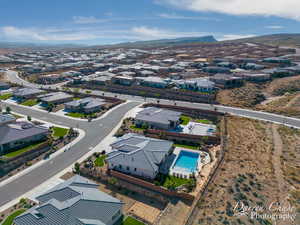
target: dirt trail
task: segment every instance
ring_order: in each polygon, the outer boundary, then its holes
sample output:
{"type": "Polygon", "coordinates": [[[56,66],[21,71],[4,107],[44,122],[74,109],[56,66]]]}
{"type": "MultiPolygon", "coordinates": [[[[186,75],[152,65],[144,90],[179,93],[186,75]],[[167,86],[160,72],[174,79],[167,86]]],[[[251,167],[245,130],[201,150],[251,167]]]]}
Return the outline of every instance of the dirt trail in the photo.
{"type": "Polygon", "coordinates": [[[272,127],[272,131],[273,139],[274,149],[272,157],[272,161],[274,169],[275,176],[277,180],[278,186],[278,188],[281,194],[279,195],[281,199],[279,200],[284,200],[285,198],[284,192],[285,194],[286,190],[286,187],[283,172],[281,166],[281,159],[283,148],[283,143],[280,134],[279,134],[277,129],[278,127],[278,125],[273,124],[272,127]]]}

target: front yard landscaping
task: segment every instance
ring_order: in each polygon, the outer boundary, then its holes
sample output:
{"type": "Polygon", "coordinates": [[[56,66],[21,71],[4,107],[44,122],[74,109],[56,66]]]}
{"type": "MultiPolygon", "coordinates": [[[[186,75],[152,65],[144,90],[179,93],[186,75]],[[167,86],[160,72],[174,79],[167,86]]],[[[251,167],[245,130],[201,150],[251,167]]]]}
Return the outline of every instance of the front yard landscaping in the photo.
{"type": "Polygon", "coordinates": [[[123,221],[122,225],[146,225],[142,222],[137,220],[130,216],[129,216],[123,221]]]}
{"type": "Polygon", "coordinates": [[[131,125],[130,128],[131,129],[135,131],[142,131],[147,130],[145,128],[141,127],[136,127],[135,125],[131,125]]]}
{"type": "Polygon", "coordinates": [[[20,209],[16,211],[9,215],[2,224],[3,225],[12,225],[15,218],[20,215],[26,211],[25,209],[20,209]]]}
{"type": "Polygon", "coordinates": [[[96,114],[95,113],[89,114],[74,112],[70,112],[65,115],[76,118],[83,118],[96,117],[96,114]]]}
{"type": "Polygon", "coordinates": [[[100,155],[99,158],[98,156],[94,162],[94,164],[96,167],[100,167],[104,166],[105,162],[104,159],[105,161],[106,155],[100,155]]]}
{"type": "Polygon", "coordinates": [[[27,100],[21,103],[21,105],[26,106],[32,107],[33,106],[38,104],[38,103],[37,99],[31,99],[27,100]]]}
{"type": "Polygon", "coordinates": [[[186,116],[182,116],[180,117],[181,123],[181,125],[186,125],[190,122],[191,118],[191,117],[186,116]]]}
{"type": "Polygon", "coordinates": [[[0,95],[0,100],[6,100],[10,98],[11,96],[12,98],[12,94],[11,93],[7,93],[7,94],[0,95]]]}
{"type": "Polygon", "coordinates": [[[68,134],[69,130],[70,129],[58,127],[53,127],[51,128],[52,132],[52,136],[55,138],[61,138],[68,134]]]}
{"type": "Polygon", "coordinates": [[[44,141],[40,142],[34,143],[21,149],[8,153],[4,155],[3,156],[7,158],[12,158],[17,156],[25,152],[31,151],[32,150],[42,145],[48,141],[44,141]]]}

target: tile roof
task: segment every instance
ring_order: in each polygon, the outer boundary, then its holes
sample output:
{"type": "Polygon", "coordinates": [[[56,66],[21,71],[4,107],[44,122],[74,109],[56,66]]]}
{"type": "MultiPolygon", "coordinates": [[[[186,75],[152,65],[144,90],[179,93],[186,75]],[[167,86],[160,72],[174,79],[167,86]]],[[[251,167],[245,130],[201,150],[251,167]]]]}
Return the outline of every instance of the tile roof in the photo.
{"type": "Polygon", "coordinates": [[[152,138],[150,138],[143,136],[131,133],[130,133],[121,137],[115,142],[111,144],[113,151],[108,156],[106,160],[109,162],[112,159],[116,160],[120,160],[120,164],[124,164],[124,163],[129,161],[130,166],[137,168],[142,168],[146,170],[154,171],[158,171],[159,165],[164,158],[169,152],[174,142],[152,138]]]}
{"type": "Polygon", "coordinates": [[[98,185],[80,176],[76,175],[68,180],[56,186],[37,198],[42,204],[35,206],[16,218],[14,222],[18,225],[55,225],[53,224],[62,225],[84,225],[88,224],[95,225],[102,225],[111,224],[111,218],[120,211],[123,203],[117,199],[110,196],[98,190],[98,185]]]}

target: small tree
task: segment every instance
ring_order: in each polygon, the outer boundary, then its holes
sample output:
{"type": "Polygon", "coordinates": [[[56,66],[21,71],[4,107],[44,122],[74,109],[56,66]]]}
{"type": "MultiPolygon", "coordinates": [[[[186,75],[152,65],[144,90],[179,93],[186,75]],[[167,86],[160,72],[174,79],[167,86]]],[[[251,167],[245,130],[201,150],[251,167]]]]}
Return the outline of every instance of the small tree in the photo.
{"type": "Polygon", "coordinates": [[[47,106],[47,111],[50,112],[53,110],[54,106],[54,104],[53,103],[49,103],[47,106]]]}
{"type": "Polygon", "coordinates": [[[31,116],[27,116],[27,120],[30,121],[32,120],[31,116]]]}
{"type": "Polygon", "coordinates": [[[10,114],[11,113],[11,109],[8,105],[6,108],[6,113],[10,114]]]}
{"type": "Polygon", "coordinates": [[[80,165],[77,161],[74,166],[75,173],[79,173],[80,171],[80,165]]]}

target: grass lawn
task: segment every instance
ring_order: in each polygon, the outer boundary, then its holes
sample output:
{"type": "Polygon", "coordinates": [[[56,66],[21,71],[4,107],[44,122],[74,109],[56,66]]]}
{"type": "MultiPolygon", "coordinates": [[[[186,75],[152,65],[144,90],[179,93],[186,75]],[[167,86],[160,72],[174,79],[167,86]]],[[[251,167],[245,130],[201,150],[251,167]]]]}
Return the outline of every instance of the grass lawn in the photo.
{"type": "Polygon", "coordinates": [[[146,225],[142,222],[137,220],[132,217],[128,216],[123,222],[122,225],[146,225]]]}
{"type": "Polygon", "coordinates": [[[198,123],[208,124],[212,124],[212,121],[205,119],[199,119],[195,121],[198,123]]]}
{"type": "Polygon", "coordinates": [[[174,147],[178,147],[190,149],[194,150],[198,150],[199,148],[199,146],[184,145],[182,144],[174,144],[174,147]]]}
{"type": "Polygon", "coordinates": [[[31,99],[27,100],[21,103],[21,105],[26,106],[32,107],[33,106],[38,104],[38,103],[37,99],[31,99]]]}
{"type": "Polygon", "coordinates": [[[182,116],[180,117],[181,121],[182,126],[183,125],[187,125],[191,119],[190,117],[186,116],[182,116]]]}
{"type": "Polygon", "coordinates": [[[11,93],[7,93],[7,94],[0,95],[0,100],[6,100],[10,98],[11,96],[12,98],[12,94],[11,93]]]}
{"type": "Polygon", "coordinates": [[[97,158],[94,162],[95,166],[100,167],[104,166],[105,162],[104,161],[106,157],[106,155],[101,155],[101,156],[97,158]]]}
{"type": "Polygon", "coordinates": [[[73,100],[80,100],[82,98],[74,97],[73,100]]]}
{"type": "Polygon", "coordinates": [[[31,150],[38,147],[39,146],[45,143],[47,141],[44,141],[36,143],[30,145],[18,150],[8,153],[4,155],[3,156],[7,158],[12,158],[17,156],[23,153],[31,150]]]}
{"type": "Polygon", "coordinates": [[[71,113],[67,113],[66,115],[71,117],[78,118],[82,118],[86,115],[82,113],[69,112],[71,113]]]}
{"type": "Polygon", "coordinates": [[[190,179],[179,178],[174,176],[168,175],[159,174],[158,181],[160,184],[162,186],[169,189],[171,188],[175,188],[180,186],[184,184],[188,184],[190,181],[190,179]]]}
{"type": "Polygon", "coordinates": [[[18,216],[25,212],[27,210],[23,209],[20,209],[16,211],[9,215],[2,224],[3,225],[11,225],[13,224],[13,220],[18,216]]]}
{"type": "Polygon", "coordinates": [[[17,156],[25,152],[31,151],[32,149],[36,148],[41,145],[45,143],[47,141],[43,141],[41,142],[40,142],[32,144],[20,149],[13,152],[7,153],[6,155],[2,155],[7,158],[12,158],[17,156]]]}
{"type": "Polygon", "coordinates": [[[74,112],[70,112],[65,115],[76,118],[88,118],[90,115],[90,117],[94,117],[97,115],[95,114],[87,114],[74,112]]]}
{"type": "Polygon", "coordinates": [[[144,131],[145,129],[134,126],[136,125],[132,125],[131,124],[130,129],[138,131],[144,131]]]}
{"type": "Polygon", "coordinates": [[[52,129],[52,133],[53,137],[58,137],[56,138],[63,137],[68,134],[69,129],[65,128],[57,127],[53,127],[52,129]]]}

